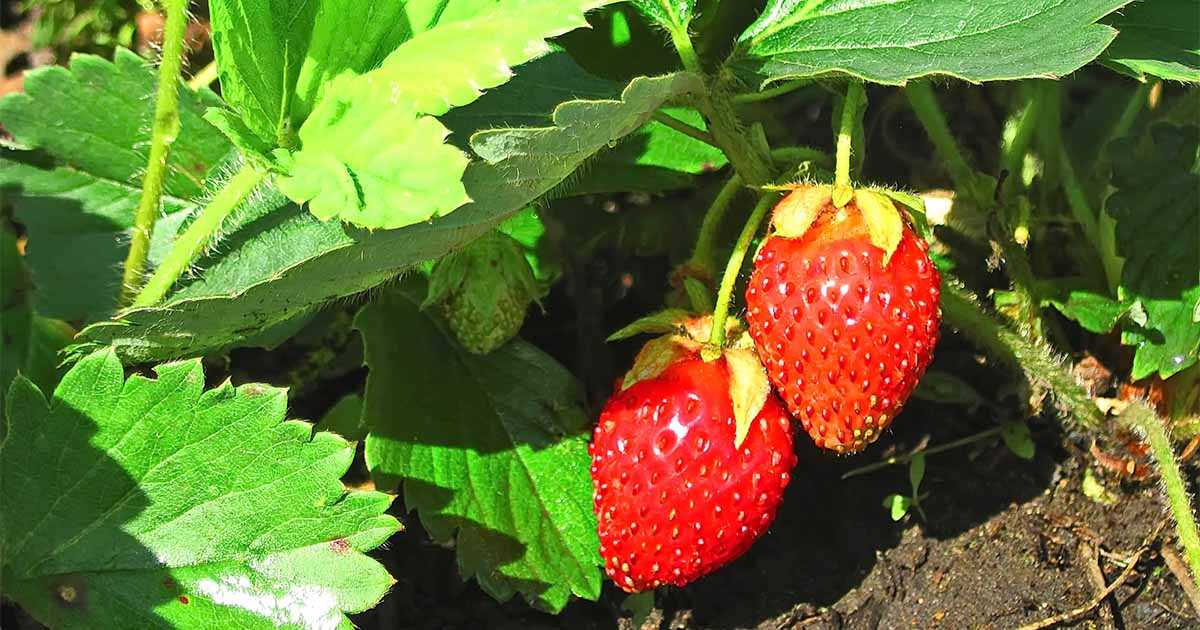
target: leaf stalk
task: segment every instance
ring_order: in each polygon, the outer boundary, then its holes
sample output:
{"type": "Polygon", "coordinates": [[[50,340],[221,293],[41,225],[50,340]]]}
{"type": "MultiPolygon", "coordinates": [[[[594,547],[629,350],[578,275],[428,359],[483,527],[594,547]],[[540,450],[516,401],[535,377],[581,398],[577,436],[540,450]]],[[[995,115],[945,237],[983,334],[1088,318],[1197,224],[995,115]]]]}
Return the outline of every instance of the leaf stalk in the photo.
{"type": "Polygon", "coordinates": [[[221,190],[177,239],[165,258],[133,302],[132,307],[148,307],[160,303],[185,270],[209,243],[225,218],[235,210],[265,178],[267,172],[247,162],[221,190]]]}
{"type": "Polygon", "coordinates": [[[1159,472],[1162,489],[1174,520],[1180,543],[1183,548],[1195,585],[1200,589],[1200,540],[1190,498],[1171,444],[1170,438],[1162,420],[1153,409],[1144,403],[1139,402],[1130,405],[1121,415],[1121,421],[1143,435],[1150,446],[1150,452],[1159,472]]]}
{"type": "Polygon", "coordinates": [[[768,210],[773,207],[779,195],[774,192],[764,192],[745,224],[735,244],[734,249],[725,268],[718,294],[716,306],[713,313],[712,330],[707,346],[708,353],[714,358],[719,355],[725,341],[725,325],[732,300],[732,296],[743,262],[758,229],[768,210]]]}
{"type": "Polygon", "coordinates": [[[131,243],[124,263],[119,305],[127,305],[134,299],[142,282],[148,258],[153,230],[161,211],[161,202],[168,165],[170,146],[179,135],[180,121],[178,105],[184,41],[187,23],[187,2],[183,0],[166,0],[164,4],[167,15],[163,29],[162,56],[159,69],[154,116],[151,129],[151,140],[147,168],[138,205],[135,211],[131,243]]]}

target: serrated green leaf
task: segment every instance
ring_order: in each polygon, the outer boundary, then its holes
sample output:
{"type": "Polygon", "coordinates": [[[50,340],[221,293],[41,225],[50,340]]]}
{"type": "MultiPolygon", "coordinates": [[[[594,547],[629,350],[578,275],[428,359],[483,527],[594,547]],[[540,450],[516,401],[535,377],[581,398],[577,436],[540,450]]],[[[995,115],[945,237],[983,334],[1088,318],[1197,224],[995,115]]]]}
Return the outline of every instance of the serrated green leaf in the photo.
{"type": "Polygon", "coordinates": [[[550,48],[545,39],[585,25],[584,12],[612,0],[502,0],[475,16],[439,25],[407,40],[386,58],[378,68],[359,76],[343,76],[332,83],[300,130],[301,150],[292,157],[286,176],[280,179],[280,189],[297,203],[309,202],[314,215],[323,219],[338,218],[362,227],[395,229],[447,214],[471,200],[460,183],[468,158],[453,147],[442,143],[449,131],[433,117],[476,100],[484,90],[506,83],[513,75],[512,67],[549,52],[550,48]]]}
{"type": "Polygon", "coordinates": [[[307,203],[310,210],[319,220],[337,219],[371,229],[396,229],[448,214],[470,200],[461,181],[468,162],[466,154],[443,142],[449,131],[436,119],[390,101],[378,92],[384,89],[371,74],[341,82],[346,86],[332,88],[298,132],[302,148],[292,156],[287,172],[277,180],[280,190],[297,203],[307,203]]]}
{"type": "Polygon", "coordinates": [[[379,545],[400,527],[386,512],[391,499],[380,492],[347,492],[339,480],[353,459],[353,446],[331,433],[312,434],[309,424],[285,421],[285,390],[254,384],[233,388],[228,382],[206,393],[200,360],[158,366],[154,379],[136,375],[126,380],[121,363],[109,348],[87,356],[66,374],[49,401],[23,377],[14,381],[7,400],[5,441],[0,445],[3,571],[6,593],[39,620],[53,627],[269,627],[273,626],[332,627],[348,622],[344,614],[373,607],[393,581],[382,566],[360,553],[379,545]]]}
{"type": "Polygon", "coordinates": [[[1125,259],[1121,272],[1120,289],[1122,301],[1140,301],[1145,311],[1145,326],[1123,326],[1123,342],[1136,346],[1131,378],[1137,380],[1156,373],[1165,379],[1195,363],[1200,352],[1200,322],[1193,321],[1192,313],[1200,294],[1200,239],[1180,236],[1200,234],[1200,178],[1197,150],[1200,145],[1200,128],[1161,124],[1150,128],[1148,137],[1139,145],[1131,138],[1116,140],[1107,147],[1113,165],[1113,185],[1118,189],[1106,200],[1105,210],[1116,222],[1116,252],[1125,259]]]}
{"type": "Polygon", "coordinates": [[[677,31],[686,34],[694,12],[696,0],[629,0],[635,8],[646,17],[669,31],[677,31]]]}
{"type": "MultiPolygon", "coordinates": [[[[728,164],[724,154],[713,147],[655,121],[648,121],[613,147],[607,148],[588,161],[583,169],[555,194],[564,196],[638,191],[658,192],[692,186],[696,175],[721,168],[728,164]]],[[[620,98],[619,84],[589,75],[565,52],[554,52],[522,66],[512,81],[501,89],[490,91],[469,107],[452,110],[441,118],[459,138],[479,128],[480,118],[487,118],[491,127],[542,126],[552,123],[553,110],[562,101],[562,94],[569,93],[575,98],[594,100],[620,98]]],[[[695,109],[683,107],[665,107],[662,112],[701,129],[706,128],[703,119],[695,109]]]]}
{"type": "Polygon", "coordinates": [[[1077,322],[1085,329],[1092,332],[1102,334],[1112,331],[1123,316],[1130,312],[1132,305],[1127,303],[1123,304],[1107,296],[1084,290],[1073,290],[1062,300],[1050,300],[1049,303],[1067,317],[1077,322]]]}
{"type": "MultiPolygon", "coordinates": [[[[376,67],[400,44],[438,25],[471,17],[496,4],[497,0],[411,0],[400,3],[386,0],[276,0],[248,3],[231,0],[213,0],[210,5],[213,47],[220,73],[222,95],[238,113],[230,117],[245,120],[237,134],[245,131],[270,148],[289,144],[291,135],[300,128],[337,77],[360,74],[376,67]]],[[[251,143],[245,138],[232,137],[239,145],[251,143]]]]}
{"type": "Polygon", "coordinates": [[[513,77],[513,67],[550,52],[547,39],[587,25],[584,13],[614,0],[503,0],[474,16],[438,26],[407,41],[388,56],[379,68],[367,74],[381,88],[379,96],[389,102],[408,101],[421,113],[438,115],[475,101],[484,90],[503,84],[513,77]]]}
{"type": "MultiPolygon", "coordinates": [[[[75,55],[69,68],[49,67],[27,73],[24,94],[12,94],[0,101],[0,121],[18,144],[36,151],[4,151],[0,156],[0,185],[13,200],[16,219],[27,227],[29,245],[27,261],[34,276],[36,310],[43,315],[71,321],[93,321],[111,314],[120,288],[121,268],[149,150],[149,132],[153,115],[154,71],[140,56],[120,48],[112,62],[90,55],[75,55]]],[[[201,193],[206,178],[233,152],[230,143],[202,117],[205,109],[221,102],[210,90],[180,90],[179,108],[181,132],[170,153],[162,203],[165,217],[156,227],[150,260],[161,258],[189,200],[201,193]]]]}
{"type": "Polygon", "coordinates": [[[1148,76],[1177,81],[1200,82],[1200,4],[1192,0],[1147,0],[1131,4],[1124,10],[1104,21],[1119,30],[1117,38],[1105,51],[1101,58],[1103,64],[1143,81],[1148,76]]]}
{"type": "Polygon", "coordinates": [[[1096,58],[1113,39],[1117,32],[1095,22],[1130,0],[1032,0],[1021,2],[1000,0],[864,0],[859,2],[808,0],[771,0],[761,16],[740,36],[737,67],[762,85],[781,80],[832,75],[850,75],[872,82],[897,85],[914,78],[931,75],[946,75],[975,82],[1064,76],[1096,58]]]}
{"type": "Polygon", "coordinates": [[[561,609],[571,594],[595,600],[600,591],[599,559],[586,440],[588,420],[580,404],[580,392],[569,372],[530,344],[517,339],[488,355],[468,355],[416,305],[420,297],[392,291],[364,309],[355,321],[364,338],[369,373],[363,413],[370,431],[366,444],[367,465],[383,487],[404,479],[405,506],[418,512],[429,533],[439,541],[455,540],[461,574],[475,577],[486,591],[503,601],[517,592],[549,611],[561,609]]]}
{"type": "Polygon", "coordinates": [[[555,111],[553,126],[482,131],[490,163],[474,162],[463,177],[468,193],[476,201],[443,218],[397,230],[365,232],[351,230],[337,223],[322,223],[266,186],[251,203],[263,206],[262,219],[231,230],[211,255],[197,264],[197,278],[180,284],[163,306],[129,311],[121,320],[94,325],[81,333],[83,341],[115,346],[124,358],[133,361],[149,361],[198,355],[233,344],[248,335],[333,299],[358,293],[383,283],[422,261],[435,259],[481,235],[566,179],[590,156],[638,128],[666,101],[701,88],[697,78],[686,73],[633,80],[619,100],[567,101],[555,111]]]}

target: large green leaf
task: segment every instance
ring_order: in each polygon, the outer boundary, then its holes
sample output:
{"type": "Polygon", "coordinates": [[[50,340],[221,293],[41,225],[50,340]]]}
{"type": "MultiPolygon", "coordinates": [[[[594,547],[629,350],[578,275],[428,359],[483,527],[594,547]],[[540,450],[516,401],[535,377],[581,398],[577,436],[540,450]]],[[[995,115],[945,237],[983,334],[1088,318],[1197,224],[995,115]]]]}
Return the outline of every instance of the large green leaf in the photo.
{"type": "MultiPolygon", "coordinates": [[[[0,187],[12,192],[17,218],[29,230],[29,262],[36,286],[35,305],[40,314],[61,319],[93,321],[108,316],[115,306],[133,213],[140,195],[141,177],[147,165],[155,83],[154,69],[134,53],[119,48],[113,62],[89,55],[75,55],[69,68],[48,67],[26,74],[24,94],[13,94],[0,101],[0,121],[18,144],[38,151],[4,151],[0,156],[0,187]]],[[[200,194],[208,174],[232,152],[228,140],[201,117],[205,108],[220,102],[207,88],[198,92],[181,88],[179,108],[181,131],[169,155],[163,202],[165,218],[157,228],[150,258],[157,261],[189,200],[200,194]]]]}
{"type": "Polygon", "coordinates": [[[1143,81],[1148,76],[1181,81],[1200,82],[1200,4],[1193,0],[1146,0],[1131,4],[1123,11],[1114,15],[1106,22],[1119,30],[1119,35],[1101,58],[1106,65],[1143,81]]]}
{"type": "MultiPolygon", "coordinates": [[[[685,73],[633,80],[618,100],[567,100],[557,108],[550,126],[480,131],[471,142],[484,160],[471,164],[463,179],[474,202],[443,218],[397,230],[367,232],[319,221],[267,189],[253,201],[268,208],[253,215],[262,217],[230,232],[211,257],[201,262],[198,277],[172,294],[163,306],[126,312],[121,320],[90,327],[82,333],[85,340],[116,345],[123,356],[137,362],[198,355],[225,347],[239,339],[325,302],[375,287],[421,261],[434,259],[484,233],[566,179],[588,158],[641,127],[655,110],[669,100],[700,89],[699,78],[685,73]]],[[[486,118],[479,120],[481,128],[490,126],[486,118]]]]}
{"type": "Polygon", "coordinates": [[[210,9],[213,38],[223,96],[240,115],[245,131],[232,130],[233,135],[256,134],[259,144],[271,147],[301,126],[336,77],[363,73],[376,67],[401,43],[440,24],[475,16],[500,0],[272,0],[250,3],[231,0],[211,0],[210,9]]]}
{"type": "Polygon", "coordinates": [[[443,141],[448,132],[434,117],[478,99],[483,90],[503,84],[513,76],[512,67],[549,52],[546,39],[588,24],[583,13],[612,0],[503,0],[468,18],[442,23],[405,41],[377,68],[359,76],[344,76],[333,82],[300,130],[301,150],[285,164],[286,176],[280,179],[280,189],[297,203],[309,202],[314,215],[324,219],[338,218],[366,228],[400,228],[450,213],[470,200],[461,181],[468,159],[443,141]],[[406,156],[423,156],[422,160],[402,159],[406,156]]]}
{"type": "Polygon", "coordinates": [[[361,312],[355,323],[363,335],[369,372],[363,414],[369,433],[366,442],[366,462],[380,485],[391,486],[403,478],[405,506],[416,510],[434,539],[455,542],[462,574],[477,578],[483,588],[502,601],[519,592],[538,605],[557,611],[572,594],[595,600],[600,591],[599,559],[586,440],[588,420],[581,406],[578,385],[564,368],[534,347],[518,339],[487,355],[470,355],[418,307],[422,294],[410,295],[398,291],[385,294],[361,312]]]}
{"type": "MultiPolygon", "coordinates": [[[[723,152],[652,119],[614,146],[598,153],[567,185],[555,192],[559,195],[574,195],[637,191],[656,192],[687,187],[695,183],[694,175],[722,168],[727,162],[723,152]]],[[[554,52],[522,66],[516,77],[502,89],[490,91],[469,107],[452,110],[442,117],[458,142],[464,139],[485,120],[490,127],[541,126],[552,124],[553,111],[565,95],[594,100],[620,98],[620,85],[586,73],[566,52],[554,52]]],[[[661,112],[702,129],[706,123],[696,110],[685,107],[665,107],[661,112]]]]}
{"type": "Polygon", "coordinates": [[[1200,196],[1196,195],[1200,187],[1200,127],[1161,124],[1150,128],[1149,137],[1139,144],[1134,138],[1119,139],[1110,144],[1108,149],[1113,165],[1113,184],[1117,189],[1106,201],[1106,211],[1116,222],[1116,251],[1124,258],[1120,286],[1122,301],[1140,300],[1146,313],[1146,323],[1143,327],[1123,326],[1123,341],[1136,346],[1132,375],[1135,380],[1156,373],[1165,378],[1195,363],[1200,352],[1200,237],[1200,196]]]}
{"type": "Polygon", "coordinates": [[[337,82],[299,131],[302,149],[289,157],[285,175],[277,181],[282,192],[298,203],[307,202],[311,212],[321,220],[338,219],[375,230],[400,228],[447,214],[470,201],[461,180],[469,159],[464,153],[444,142],[449,131],[433,116],[423,116],[407,105],[394,103],[379,92],[389,90],[385,84],[375,82],[372,75],[337,82]]]}
{"type": "Polygon", "coordinates": [[[740,37],[737,67],[760,84],[787,79],[847,74],[878,83],[901,84],[910,79],[931,75],[946,75],[977,82],[1035,77],[1054,77],[1068,74],[1096,58],[1114,38],[1115,30],[1094,23],[1130,0],[837,0],[771,0],[761,16],[740,37]]]}
{"type": "Polygon", "coordinates": [[[206,393],[200,360],[158,366],[155,379],[136,375],[126,380],[121,362],[110,349],[84,357],[64,378],[49,401],[25,378],[15,380],[8,396],[4,440],[0,447],[0,505],[4,592],[49,627],[129,627],[348,627],[347,613],[369,609],[393,582],[383,567],[361,553],[382,544],[400,525],[385,513],[392,499],[379,492],[347,492],[339,479],[353,459],[354,447],[331,433],[313,433],[310,424],[284,421],[286,391],[253,383],[235,388],[227,382],[206,393]]]}

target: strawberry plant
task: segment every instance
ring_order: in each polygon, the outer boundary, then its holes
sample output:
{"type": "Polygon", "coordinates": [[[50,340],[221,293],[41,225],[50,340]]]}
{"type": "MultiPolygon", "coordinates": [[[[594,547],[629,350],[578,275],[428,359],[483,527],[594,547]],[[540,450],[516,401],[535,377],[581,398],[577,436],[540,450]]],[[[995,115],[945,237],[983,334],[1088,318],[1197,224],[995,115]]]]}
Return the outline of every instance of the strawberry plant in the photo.
{"type": "MultiPolygon", "coordinates": [[[[453,601],[461,591],[425,574],[442,564],[495,600],[604,620],[635,610],[640,623],[685,601],[698,610],[719,591],[734,614],[759,614],[753,599],[836,602],[852,587],[839,579],[718,583],[722,575],[754,575],[770,555],[854,573],[859,549],[877,555],[848,508],[861,497],[874,532],[951,529],[955,482],[1031,472],[1049,465],[1115,511],[1125,501],[1102,485],[1105,474],[1154,497],[1170,518],[1128,508],[1142,546],[1122,556],[1119,576],[1099,575],[1099,597],[1080,608],[1042,600],[1010,619],[965,595],[951,603],[951,626],[1063,622],[1122,612],[1112,592],[1153,577],[1149,549],[1175,581],[1150,587],[1154,597],[1185,600],[1200,589],[1194,454],[1200,444],[1200,6],[1188,0],[863,0],[452,0],[163,3],[162,46],[151,60],[123,48],[28,71],[21,91],[0,99],[0,308],[0,583],[5,619],[56,627],[379,627],[494,623],[494,617],[457,612],[454,621],[421,618],[421,588],[453,601]],[[194,69],[185,36],[191,10],[207,12],[214,66],[194,69]],[[877,486],[856,485],[876,470],[892,475],[877,486]]],[[[766,624],[766,613],[712,623],[721,627],[766,624]]]]}

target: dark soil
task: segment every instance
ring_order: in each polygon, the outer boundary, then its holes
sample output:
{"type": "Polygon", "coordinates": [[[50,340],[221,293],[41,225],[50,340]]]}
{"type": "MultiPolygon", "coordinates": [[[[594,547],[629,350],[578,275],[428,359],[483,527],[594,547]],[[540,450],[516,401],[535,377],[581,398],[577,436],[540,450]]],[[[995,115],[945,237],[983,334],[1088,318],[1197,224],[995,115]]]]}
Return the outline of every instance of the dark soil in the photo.
{"type": "MultiPolygon", "coordinates": [[[[935,443],[970,432],[956,409],[924,403],[922,419],[912,410],[896,422],[905,428],[856,459],[834,458],[804,446],[791,488],[773,528],[739,561],[689,587],[659,593],[657,606],[641,628],[1016,628],[1087,604],[1102,590],[1088,576],[1099,568],[1108,584],[1119,576],[1128,558],[1167,516],[1152,483],[1124,488],[1110,483],[1119,501],[1108,507],[1083,496],[1081,488],[1084,457],[1068,455],[1056,430],[1045,430],[1038,437],[1038,454],[1032,462],[1019,459],[995,439],[929,459],[923,490],[927,523],[912,514],[895,524],[881,504],[885,495],[907,489],[907,468],[900,466],[844,481],[839,476],[896,444],[932,431],[935,443]]],[[[405,519],[410,531],[397,537],[383,557],[399,581],[380,608],[356,620],[362,626],[390,628],[634,628],[632,620],[619,609],[625,595],[608,584],[599,603],[575,601],[558,617],[541,614],[520,601],[499,604],[457,575],[452,552],[429,543],[415,518],[405,519]]],[[[1105,604],[1076,623],[1087,628],[1198,628],[1200,623],[1173,574],[1164,567],[1157,542],[1143,555],[1134,573],[1105,604]]]]}

